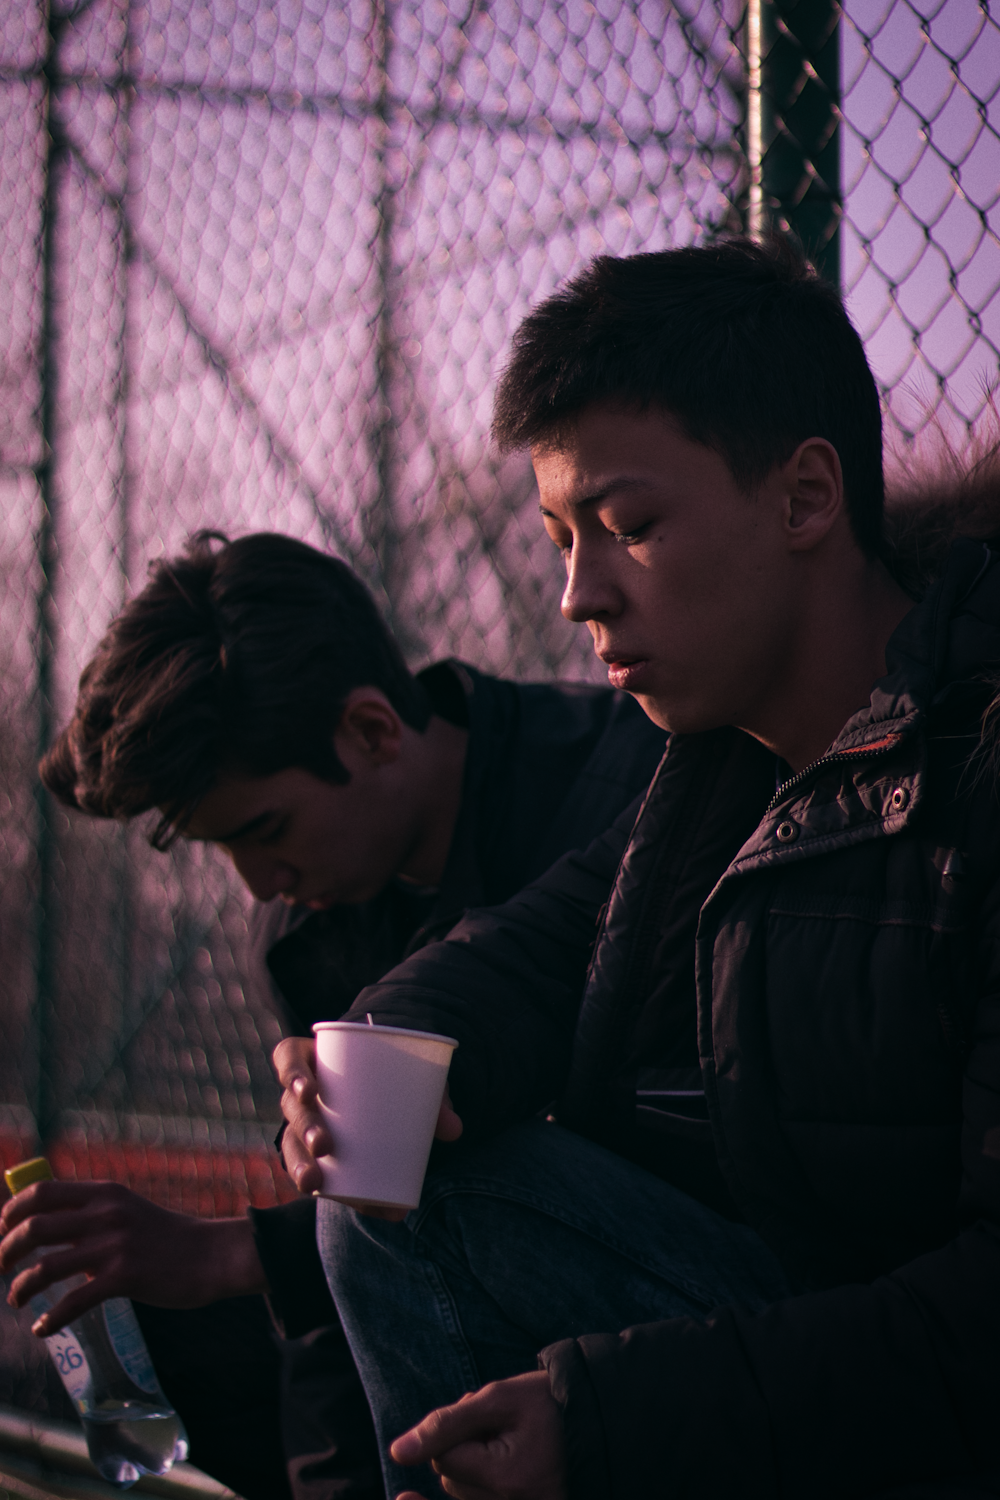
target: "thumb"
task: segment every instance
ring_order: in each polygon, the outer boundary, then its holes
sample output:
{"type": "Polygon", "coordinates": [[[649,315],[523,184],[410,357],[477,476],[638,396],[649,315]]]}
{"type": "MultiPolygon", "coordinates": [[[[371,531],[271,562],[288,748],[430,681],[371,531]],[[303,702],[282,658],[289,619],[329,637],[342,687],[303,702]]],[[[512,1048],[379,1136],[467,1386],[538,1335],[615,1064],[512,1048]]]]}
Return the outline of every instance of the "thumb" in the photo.
{"type": "Polygon", "coordinates": [[[478,1407],[467,1395],[457,1403],[433,1411],[413,1428],[396,1439],[390,1446],[390,1454],[395,1462],[402,1465],[411,1465],[429,1461],[460,1443],[479,1435],[484,1423],[478,1407]]]}
{"type": "Polygon", "coordinates": [[[447,1142],[453,1142],[460,1138],[464,1128],[462,1120],[455,1111],[452,1105],[449,1093],[446,1089],[442,1102],[435,1131],[435,1138],[447,1142]]]}

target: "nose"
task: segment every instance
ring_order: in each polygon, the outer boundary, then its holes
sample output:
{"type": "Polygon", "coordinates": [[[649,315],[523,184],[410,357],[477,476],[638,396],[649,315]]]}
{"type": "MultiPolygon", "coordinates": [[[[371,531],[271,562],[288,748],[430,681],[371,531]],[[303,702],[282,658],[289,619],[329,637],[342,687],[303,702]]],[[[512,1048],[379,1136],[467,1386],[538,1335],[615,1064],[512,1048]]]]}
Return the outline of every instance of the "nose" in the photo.
{"type": "Polygon", "coordinates": [[[571,623],[582,623],[601,618],[614,618],[622,612],[622,596],[610,572],[604,548],[589,546],[578,541],[568,555],[566,587],[561,602],[561,612],[571,623]]]}
{"type": "Polygon", "coordinates": [[[279,895],[292,892],[297,882],[298,874],[292,866],[261,851],[240,851],[231,853],[232,862],[239,876],[255,898],[261,901],[268,901],[279,895]]]}

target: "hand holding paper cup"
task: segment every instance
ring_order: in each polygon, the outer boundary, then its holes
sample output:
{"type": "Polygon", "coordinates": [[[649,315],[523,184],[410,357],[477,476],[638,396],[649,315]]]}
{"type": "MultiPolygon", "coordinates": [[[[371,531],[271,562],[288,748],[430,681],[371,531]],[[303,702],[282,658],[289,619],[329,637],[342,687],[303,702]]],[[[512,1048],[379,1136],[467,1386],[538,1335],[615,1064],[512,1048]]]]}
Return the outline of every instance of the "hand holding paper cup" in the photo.
{"type": "Polygon", "coordinates": [[[458,1044],[454,1038],[400,1028],[345,1022],[320,1022],[314,1026],[319,1107],[333,1137],[336,1154],[317,1159],[323,1173],[322,1195],[356,1207],[416,1208],[419,1201],[453,1050],[458,1044]]]}

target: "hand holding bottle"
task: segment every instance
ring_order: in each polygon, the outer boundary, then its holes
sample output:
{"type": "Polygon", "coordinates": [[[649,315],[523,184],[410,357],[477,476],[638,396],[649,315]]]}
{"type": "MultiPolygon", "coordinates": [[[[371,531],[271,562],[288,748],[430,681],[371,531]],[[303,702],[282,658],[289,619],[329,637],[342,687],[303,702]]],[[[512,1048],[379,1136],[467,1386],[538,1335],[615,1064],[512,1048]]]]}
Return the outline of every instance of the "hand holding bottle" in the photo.
{"type": "MultiPolygon", "coordinates": [[[[38,1316],[34,1329],[44,1337],[57,1371],[82,1420],[91,1459],[103,1477],[120,1488],[131,1487],[143,1473],[162,1474],[188,1455],[188,1443],[182,1422],[159,1385],[130,1300],[114,1296],[94,1304],[93,1281],[88,1287],[79,1248],[63,1242],[49,1223],[49,1262],[35,1278],[36,1288],[29,1298],[32,1309],[38,1316]],[[88,1297],[87,1309],[66,1322],[65,1309],[88,1297]],[[59,1329],[45,1335],[45,1326],[59,1329]],[[54,1313],[57,1305],[64,1316],[54,1313]]],[[[55,1189],[49,1164],[44,1158],[36,1158],[5,1171],[4,1178],[15,1200],[24,1191],[37,1200],[41,1188],[55,1189]]],[[[17,1261],[16,1247],[10,1258],[17,1261]]]]}
{"type": "Polygon", "coordinates": [[[268,1291],[248,1218],[209,1220],[165,1210],[119,1184],[108,1182],[60,1182],[41,1179],[12,1196],[0,1215],[0,1272],[11,1277],[7,1302],[18,1308],[48,1289],[51,1305],[33,1329],[43,1338],[109,1297],[127,1297],[156,1306],[179,1308],[201,1307],[219,1298],[268,1291]],[[70,1278],[75,1282],[62,1296],[53,1296],[55,1282],[70,1278]]]}

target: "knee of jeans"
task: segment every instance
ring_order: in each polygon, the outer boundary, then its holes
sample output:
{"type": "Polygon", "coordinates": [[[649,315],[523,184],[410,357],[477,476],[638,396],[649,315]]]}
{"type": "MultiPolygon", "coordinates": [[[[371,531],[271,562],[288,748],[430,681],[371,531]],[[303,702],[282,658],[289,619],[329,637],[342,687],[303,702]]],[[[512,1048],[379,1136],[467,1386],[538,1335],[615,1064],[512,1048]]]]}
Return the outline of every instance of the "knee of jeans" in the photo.
{"type": "Polygon", "coordinates": [[[518,1235],[520,1231],[520,1205],[501,1196],[470,1187],[460,1180],[451,1183],[441,1179],[411,1217],[410,1225],[414,1246],[421,1257],[444,1263],[468,1264],[471,1251],[489,1241],[518,1235]]]}
{"type": "Polygon", "coordinates": [[[401,1226],[360,1214],[357,1210],[330,1199],[319,1199],[317,1207],[316,1235],[320,1257],[329,1275],[330,1267],[351,1259],[355,1254],[370,1255],[373,1249],[386,1239],[388,1231],[398,1230],[401,1226]]]}

